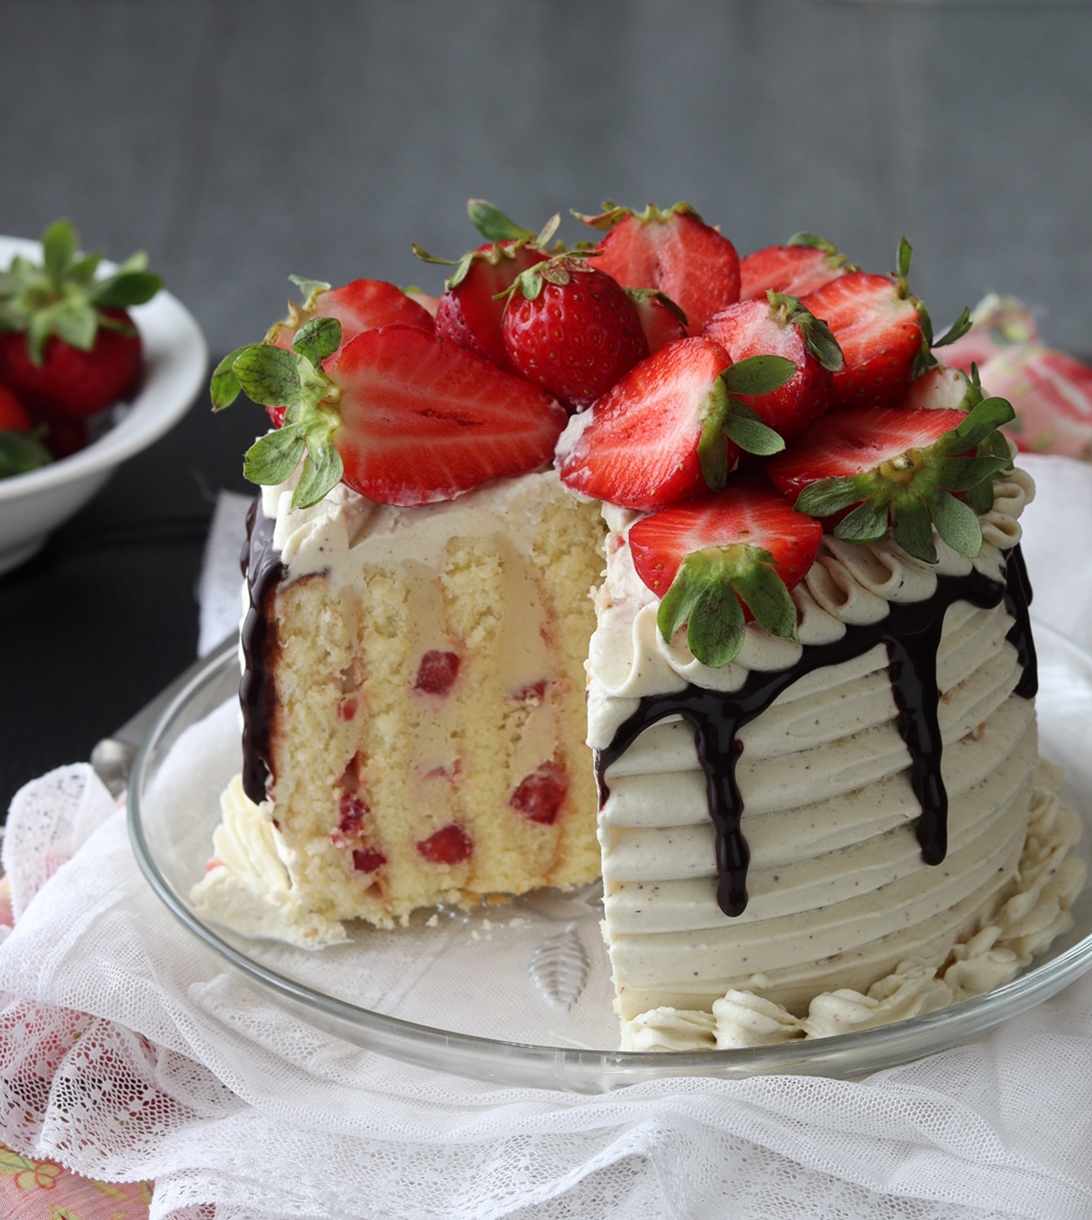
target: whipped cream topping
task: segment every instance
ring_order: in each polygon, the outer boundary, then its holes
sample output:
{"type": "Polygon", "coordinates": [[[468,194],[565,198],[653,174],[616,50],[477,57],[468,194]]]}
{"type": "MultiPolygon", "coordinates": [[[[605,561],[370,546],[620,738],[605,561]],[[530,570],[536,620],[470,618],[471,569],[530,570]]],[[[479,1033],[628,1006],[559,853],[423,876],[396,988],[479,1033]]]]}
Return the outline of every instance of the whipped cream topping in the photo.
{"type": "Polygon", "coordinates": [[[1016,877],[1012,880],[994,917],[979,930],[954,946],[948,960],[939,968],[911,959],[901,960],[892,973],[877,981],[864,993],[845,987],[814,996],[804,1017],[796,1017],[782,1005],[761,994],[771,981],[763,975],[752,976],[749,989],[730,989],[707,1010],[688,1011],[665,1006],[641,1013],[622,1024],[623,1050],[671,1050],[728,1049],[770,1045],[798,1039],[849,1033],[927,1013],[1007,984],[1073,922],[1068,910],[1086,882],[1084,861],[1071,853],[1081,834],[1080,818],[1059,799],[1062,770],[1049,762],[1039,764],[1028,830],[1016,877]]]}

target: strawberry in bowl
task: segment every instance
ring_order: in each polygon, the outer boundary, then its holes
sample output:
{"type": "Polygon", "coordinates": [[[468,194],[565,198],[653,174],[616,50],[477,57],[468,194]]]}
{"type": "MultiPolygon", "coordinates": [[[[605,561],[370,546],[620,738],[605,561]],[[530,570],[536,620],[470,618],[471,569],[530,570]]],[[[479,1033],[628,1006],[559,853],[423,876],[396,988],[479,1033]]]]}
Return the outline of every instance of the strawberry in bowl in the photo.
{"type": "Polygon", "coordinates": [[[147,270],[145,255],[137,253],[105,275],[100,275],[101,255],[80,253],[77,234],[70,222],[61,219],[50,226],[42,236],[40,263],[17,253],[6,272],[0,273],[0,384],[12,391],[37,421],[87,421],[134,392],[141,376],[143,350],[141,336],[128,310],[151,300],[161,287],[161,278],[147,270]]]}

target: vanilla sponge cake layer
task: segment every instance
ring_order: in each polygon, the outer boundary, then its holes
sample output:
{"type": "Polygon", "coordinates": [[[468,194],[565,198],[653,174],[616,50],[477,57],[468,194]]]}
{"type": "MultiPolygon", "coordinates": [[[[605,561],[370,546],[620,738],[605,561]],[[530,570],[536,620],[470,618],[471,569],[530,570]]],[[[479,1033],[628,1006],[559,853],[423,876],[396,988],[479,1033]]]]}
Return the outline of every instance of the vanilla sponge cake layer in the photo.
{"type": "MultiPolygon", "coordinates": [[[[801,615],[800,644],[774,638],[752,624],[739,659],[721,670],[708,670],[689,654],[683,633],[666,643],[656,629],[656,601],[635,576],[625,539],[632,516],[608,509],[607,577],[598,599],[599,625],[590,650],[590,742],[606,760],[599,825],[605,893],[604,925],[627,1046],[747,1045],[838,1028],[837,996],[916,990],[902,1016],[957,998],[934,979],[958,947],[978,936],[1016,895],[1034,890],[1033,916],[1002,954],[988,934],[980,946],[990,960],[978,975],[983,989],[1011,975],[1064,926],[1084,869],[1065,854],[1080,830],[1075,816],[1039,792],[1034,700],[1018,693],[1026,663],[1012,640],[1014,619],[1000,592],[1031,483],[1017,471],[998,490],[993,510],[983,522],[986,544],[974,563],[944,548],[935,568],[910,558],[889,540],[860,547],[825,538],[818,561],[794,594],[801,615]],[[886,645],[802,673],[739,732],[735,777],[742,802],[741,829],[750,853],[744,910],[729,917],[719,904],[716,837],[693,725],[675,714],[649,726],[616,757],[611,744],[649,698],[713,690],[730,697],[755,676],[800,667],[808,649],[823,649],[896,613],[936,602],[943,617],[936,657],[941,774],[948,795],[947,852],[940,864],[926,864],[918,832],[923,807],[911,783],[911,755],[901,733],[886,645]],[[815,1001],[835,1014],[823,1029],[803,1029],[815,1001]],[[970,590],[997,583],[996,605],[978,606],[970,590]],[[1044,814],[1033,836],[1028,827],[1036,808],[1044,814]]],[[[960,968],[960,995],[976,989],[969,970],[960,968]]]]}
{"type": "Polygon", "coordinates": [[[225,822],[213,867],[197,892],[197,901],[240,927],[251,897],[253,930],[307,944],[339,938],[339,921],[360,918],[385,927],[426,906],[476,903],[486,896],[519,894],[541,886],[569,887],[593,880],[599,872],[594,783],[586,742],[584,659],[595,616],[590,593],[601,577],[603,528],[597,506],[575,502],[549,471],[497,483],[449,502],[407,510],[371,504],[341,485],[311,510],[290,510],[291,487],[266,490],[260,505],[279,572],[257,609],[269,631],[261,656],[248,657],[249,680],[260,670],[268,685],[248,749],[259,754],[263,791],[234,789],[225,799],[225,822]],[[263,870],[253,863],[257,841],[265,843],[263,870]]]}

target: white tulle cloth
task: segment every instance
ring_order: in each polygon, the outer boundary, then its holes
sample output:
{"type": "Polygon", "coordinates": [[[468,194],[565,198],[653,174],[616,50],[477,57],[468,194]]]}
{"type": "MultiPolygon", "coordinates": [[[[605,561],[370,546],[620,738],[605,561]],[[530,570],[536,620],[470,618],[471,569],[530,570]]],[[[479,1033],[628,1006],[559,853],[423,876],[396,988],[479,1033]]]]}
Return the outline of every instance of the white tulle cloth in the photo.
{"type": "MultiPolygon", "coordinates": [[[[16,920],[0,945],[0,1140],[100,1180],[154,1179],[152,1218],[236,1220],[567,1218],[731,1217],[746,1220],[937,1220],[941,1218],[1085,1220],[1092,1215],[1092,977],[969,1045],[853,1083],[816,1077],[766,1077],[747,1080],[667,1079],[596,1096],[492,1087],[386,1060],[305,1026],[261,999],[179,926],[147,886],[130,852],[123,816],[87,766],[76,764],[24,787],[12,805],[3,854],[16,920]]],[[[1085,467],[1072,484],[1088,490],[1085,467]]]]}

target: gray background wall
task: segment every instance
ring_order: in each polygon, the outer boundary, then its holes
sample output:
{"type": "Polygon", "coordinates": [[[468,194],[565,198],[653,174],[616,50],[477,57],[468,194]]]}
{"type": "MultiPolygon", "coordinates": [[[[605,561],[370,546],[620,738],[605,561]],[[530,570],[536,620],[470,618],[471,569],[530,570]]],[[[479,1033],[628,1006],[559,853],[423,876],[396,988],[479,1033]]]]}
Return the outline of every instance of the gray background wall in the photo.
{"type": "Polygon", "coordinates": [[[215,354],[257,337],[283,310],[289,272],[338,281],[364,274],[438,289],[441,273],[412,259],[410,241],[455,256],[473,243],[462,207],[470,195],[490,197],[533,228],[557,209],[594,210],[604,197],[629,203],[689,201],[746,251],[806,228],[823,233],[872,270],[888,270],[899,235],[906,232],[917,250],[912,281],[940,325],[991,288],[1019,295],[1037,308],[1046,336],[1058,346],[1088,353],[1092,262],[1092,8],[1083,3],[955,0],[892,3],[825,0],[322,0],[0,0],[0,232],[32,236],[62,213],[74,218],[86,243],[120,257],[141,246],[200,320],[215,354]]]}

